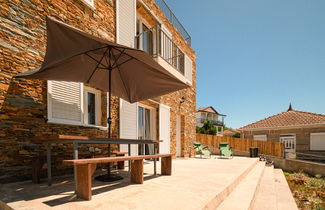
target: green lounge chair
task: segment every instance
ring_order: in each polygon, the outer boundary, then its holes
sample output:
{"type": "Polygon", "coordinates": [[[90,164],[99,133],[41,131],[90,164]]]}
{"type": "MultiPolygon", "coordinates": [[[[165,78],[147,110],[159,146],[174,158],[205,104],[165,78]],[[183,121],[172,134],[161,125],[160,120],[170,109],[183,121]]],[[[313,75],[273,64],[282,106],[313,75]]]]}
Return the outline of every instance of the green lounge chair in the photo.
{"type": "Polygon", "coordinates": [[[202,155],[205,156],[209,156],[207,157],[211,158],[211,153],[208,149],[207,150],[208,146],[203,147],[201,143],[199,142],[195,142],[194,144],[194,148],[196,152],[196,154],[199,154],[202,159],[202,155]]]}
{"type": "Polygon", "coordinates": [[[219,147],[220,153],[220,157],[224,156],[229,158],[229,157],[233,158],[233,153],[231,149],[231,148],[227,142],[220,142],[219,147]]]}

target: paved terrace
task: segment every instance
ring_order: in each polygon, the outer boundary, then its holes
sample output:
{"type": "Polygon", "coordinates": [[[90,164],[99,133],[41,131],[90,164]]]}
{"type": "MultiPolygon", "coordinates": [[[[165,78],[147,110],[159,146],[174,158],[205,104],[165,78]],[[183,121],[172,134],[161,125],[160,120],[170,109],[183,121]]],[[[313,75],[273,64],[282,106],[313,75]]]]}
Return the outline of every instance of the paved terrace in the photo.
{"type": "MultiPolygon", "coordinates": [[[[34,184],[30,181],[0,185],[0,200],[4,201],[11,207],[15,209],[79,209],[181,209],[201,209],[205,207],[210,207],[224,199],[228,192],[247,174],[250,169],[256,165],[257,159],[238,157],[231,159],[221,159],[213,157],[210,159],[201,159],[197,158],[187,159],[179,159],[173,160],[173,167],[172,176],[153,176],[153,163],[149,163],[144,165],[145,177],[144,185],[129,184],[129,178],[125,178],[123,181],[111,184],[100,182],[94,180],[92,189],[93,195],[91,202],[75,198],[73,176],[59,177],[55,179],[52,187],[48,187],[45,179],[43,184],[34,184]]],[[[123,176],[128,177],[128,172],[120,172],[123,176]]],[[[158,162],[158,172],[160,174],[160,166],[158,162]]]]}

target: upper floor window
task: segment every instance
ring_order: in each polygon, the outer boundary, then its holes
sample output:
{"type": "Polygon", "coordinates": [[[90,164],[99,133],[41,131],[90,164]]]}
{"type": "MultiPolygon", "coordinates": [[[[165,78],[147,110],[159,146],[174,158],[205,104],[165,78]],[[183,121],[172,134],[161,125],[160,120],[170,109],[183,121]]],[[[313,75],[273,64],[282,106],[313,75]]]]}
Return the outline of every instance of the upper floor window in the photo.
{"type": "Polygon", "coordinates": [[[148,27],[143,24],[142,25],[143,30],[142,43],[142,49],[146,52],[151,55],[153,55],[153,33],[148,27]]]}
{"type": "Polygon", "coordinates": [[[94,0],[82,0],[84,3],[92,8],[94,8],[94,0]]]}

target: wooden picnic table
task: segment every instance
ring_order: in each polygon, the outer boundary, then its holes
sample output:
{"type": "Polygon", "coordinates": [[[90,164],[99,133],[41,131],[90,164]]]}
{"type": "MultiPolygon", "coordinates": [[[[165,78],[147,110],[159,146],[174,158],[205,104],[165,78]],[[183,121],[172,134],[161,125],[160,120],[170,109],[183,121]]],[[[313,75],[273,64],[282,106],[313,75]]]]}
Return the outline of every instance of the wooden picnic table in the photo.
{"type": "MultiPolygon", "coordinates": [[[[52,144],[64,143],[68,143],[73,144],[73,159],[78,159],[78,145],[81,144],[127,144],[128,146],[128,155],[131,156],[131,144],[153,144],[154,146],[154,154],[157,154],[158,150],[157,146],[161,140],[147,140],[131,139],[109,138],[93,138],[85,136],[58,135],[53,135],[49,136],[42,136],[35,140],[43,144],[46,144],[47,154],[47,170],[48,182],[48,186],[52,186],[51,159],[51,155],[52,157],[51,150],[52,144]]],[[[156,159],[154,159],[154,174],[156,174],[156,159]]]]}

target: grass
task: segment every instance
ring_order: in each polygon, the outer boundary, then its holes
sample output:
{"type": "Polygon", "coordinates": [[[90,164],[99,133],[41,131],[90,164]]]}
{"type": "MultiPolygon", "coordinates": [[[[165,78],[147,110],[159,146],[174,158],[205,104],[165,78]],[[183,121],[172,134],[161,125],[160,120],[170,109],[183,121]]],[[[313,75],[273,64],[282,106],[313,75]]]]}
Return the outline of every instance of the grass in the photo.
{"type": "Polygon", "coordinates": [[[295,199],[299,209],[304,209],[321,210],[325,210],[325,179],[319,175],[313,177],[306,174],[302,172],[293,173],[285,172],[285,176],[295,199]]]}

